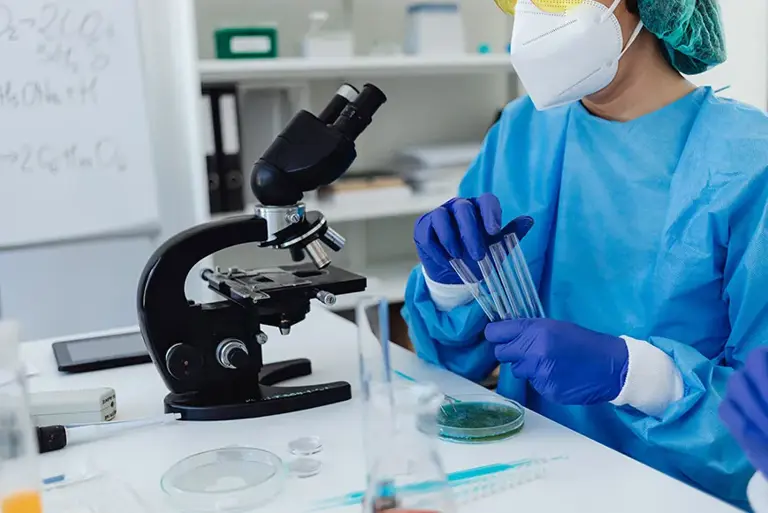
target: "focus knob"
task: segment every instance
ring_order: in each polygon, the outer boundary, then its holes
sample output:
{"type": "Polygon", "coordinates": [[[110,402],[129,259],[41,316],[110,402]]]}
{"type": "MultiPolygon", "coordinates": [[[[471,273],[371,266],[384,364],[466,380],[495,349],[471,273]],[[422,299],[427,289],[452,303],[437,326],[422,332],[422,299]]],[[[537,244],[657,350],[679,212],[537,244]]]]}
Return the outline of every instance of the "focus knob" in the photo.
{"type": "Polygon", "coordinates": [[[241,369],[247,367],[249,363],[249,356],[247,348],[241,340],[230,338],[222,341],[217,348],[217,360],[222,367],[230,369],[241,369]]]}
{"type": "Polygon", "coordinates": [[[181,381],[193,377],[202,370],[204,361],[200,352],[192,346],[186,344],[178,343],[168,349],[166,356],[166,366],[169,373],[176,379],[181,381]]]}

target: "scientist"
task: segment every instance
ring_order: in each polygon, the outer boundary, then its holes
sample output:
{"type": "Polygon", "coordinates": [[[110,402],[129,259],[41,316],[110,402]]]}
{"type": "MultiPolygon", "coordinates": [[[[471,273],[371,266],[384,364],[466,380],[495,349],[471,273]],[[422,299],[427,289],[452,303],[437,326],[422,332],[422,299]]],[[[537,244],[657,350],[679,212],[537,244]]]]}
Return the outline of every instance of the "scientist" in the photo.
{"type": "Polygon", "coordinates": [[[745,451],[749,459],[758,470],[750,481],[748,489],[748,495],[752,508],[758,513],[768,513],[768,444],[768,348],[762,347],[750,353],[744,368],[732,376],[728,383],[726,396],[720,407],[721,418],[745,451]]]}
{"type": "Polygon", "coordinates": [[[511,103],[487,135],[482,151],[462,180],[458,197],[417,220],[414,237],[421,264],[409,277],[403,314],[419,356],[473,380],[482,380],[501,362],[498,392],[597,441],[737,505],[746,506],[746,487],[754,469],[719,419],[718,409],[727,381],[751,350],[768,342],[768,117],[757,109],[718,97],[709,87],[696,88],[683,76],[702,72],[726,60],[717,0],[518,0],[511,44],[511,60],[528,95],[511,103]],[[456,256],[472,264],[485,254],[484,237],[513,220],[548,318],[490,323],[448,263],[456,256]]]}

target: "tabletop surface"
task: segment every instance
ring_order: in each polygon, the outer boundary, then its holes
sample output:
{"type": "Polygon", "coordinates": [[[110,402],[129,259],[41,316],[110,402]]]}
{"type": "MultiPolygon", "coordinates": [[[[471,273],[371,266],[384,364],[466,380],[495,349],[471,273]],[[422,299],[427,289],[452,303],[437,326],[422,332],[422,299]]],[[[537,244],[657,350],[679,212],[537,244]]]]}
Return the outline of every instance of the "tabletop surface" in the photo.
{"type": "MultiPolygon", "coordinates": [[[[282,337],[274,330],[266,330],[271,339],[264,347],[265,363],[304,357],[312,359],[313,375],[295,380],[290,384],[309,384],[344,380],[352,383],[353,397],[350,401],[309,410],[256,419],[220,422],[175,422],[169,425],[127,432],[112,438],[75,446],[41,456],[43,469],[88,462],[131,486],[154,511],[171,511],[159,484],[162,474],[178,460],[202,451],[235,445],[262,448],[289,460],[288,442],[297,438],[312,435],[320,437],[324,450],[316,456],[324,463],[321,472],[312,478],[289,478],[280,497],[259,510],[285,513],[306,511],[321,500],[364,489],[364,458],[362,450],[361,405],[358,392],[356,334],[355,325],[324,309],[315,307],[307,320],[294,327],[292,335],[282,337]]],[[[484,498],[474,498],[459,511],[509,513],[511,504],[525,511],[549,512],[576,511],[598,513],[666,511],[708,513],[737,511],[728,505],[527,410],[524,431],[506,441],[483,445],[465,445],[436,442],[447,472],[531,458],[565,458],[549,464],[544,477],[484,498]]],[[[117,392],[117,420],[137,419],[163,414],[162,400],[167,391],[155,367],[149,364],[74,375],[58,374],[49,341],[22,343],[22,358],[38,373],[29,378],[30,391],[110,387],[117,392]]],[[[393,345],[394,368],[418,381],[434,382],[447,394],[494,393],[447,371],[426,364],[406,350],[393,345]]],[[[359,511],[358,505],[337,511],[359,511]]]]}

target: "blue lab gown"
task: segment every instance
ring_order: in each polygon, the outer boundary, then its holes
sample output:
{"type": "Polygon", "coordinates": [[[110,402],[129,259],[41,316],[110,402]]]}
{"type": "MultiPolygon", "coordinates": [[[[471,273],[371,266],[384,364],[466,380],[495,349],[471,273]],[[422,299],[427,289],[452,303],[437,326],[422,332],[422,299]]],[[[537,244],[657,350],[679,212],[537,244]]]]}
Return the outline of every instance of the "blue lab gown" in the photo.
{"type": "MultiPolygon", "coordinates": [[[[763,112],[716,96],[710,88],[701,88],[662,109],[626,123],[609,121],[591,115],[580,102],[545,112],[537,112],[528,97],[509,104],[499,122],[488,132],[482,151],[461,182],[458,196],[471,197],[490,191],[502,200],[503,224],[524,213],[535,218],[535,226],[521,244],[548,317],[569,321],[604,333],[629,336],[650,342],[673,358],[684,379],[684,396],[657,419],[625,405],[564,406],[547,401],[513,376],[507,364],[502,365],[498,391],[557,422],[636,459],[737,505],[746,506],[745,488],[753,470],[718,418],[717,408],[732,370],[741,366],[750,350],[768,342],[768,118],[763,112]]],[[[474,301],[445,313],[435,308],[419,266],[408,281],[403,312],[419,357],[474,380],[482,380],[498,365],[491,345],[482,336],[487,319],[474,301]]]]}

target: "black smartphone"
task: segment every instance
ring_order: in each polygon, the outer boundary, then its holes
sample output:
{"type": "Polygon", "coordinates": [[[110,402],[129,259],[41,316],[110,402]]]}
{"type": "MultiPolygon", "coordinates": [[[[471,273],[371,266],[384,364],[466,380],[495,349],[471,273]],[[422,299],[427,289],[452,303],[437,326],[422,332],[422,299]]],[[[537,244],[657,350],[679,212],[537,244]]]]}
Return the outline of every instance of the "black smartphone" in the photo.
{"type": "Polygon", "coordinates": [[[74,373],[86,372],[140,364],[150,363],[151,359],[139,330],[124,330],[99,334],[82,338],[74,338],[53,343],[52,347],[57,363],[59,372],[74,373]]]}

